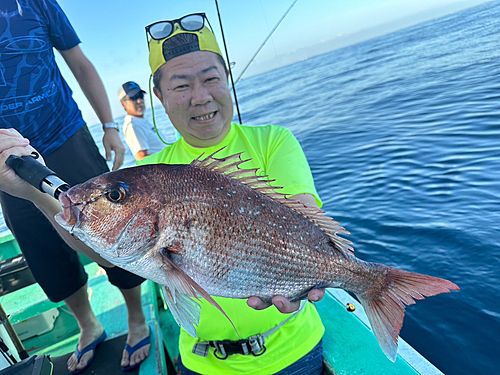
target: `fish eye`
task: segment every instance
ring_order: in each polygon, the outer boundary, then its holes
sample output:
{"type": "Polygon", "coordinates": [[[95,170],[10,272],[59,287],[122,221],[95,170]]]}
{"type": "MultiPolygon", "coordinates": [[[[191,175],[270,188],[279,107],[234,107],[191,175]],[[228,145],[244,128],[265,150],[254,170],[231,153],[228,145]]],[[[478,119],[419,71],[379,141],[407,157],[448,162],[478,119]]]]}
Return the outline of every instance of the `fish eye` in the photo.
{"type": "Polygon", "coordinates": [[[123,201],[125,199],[126,195],[126,188],[127,187],[122,184],[118,184],[109,188],[108,190],[104,192],[104,195],[110,202],[115,203],[119,203],[123,201]]]}

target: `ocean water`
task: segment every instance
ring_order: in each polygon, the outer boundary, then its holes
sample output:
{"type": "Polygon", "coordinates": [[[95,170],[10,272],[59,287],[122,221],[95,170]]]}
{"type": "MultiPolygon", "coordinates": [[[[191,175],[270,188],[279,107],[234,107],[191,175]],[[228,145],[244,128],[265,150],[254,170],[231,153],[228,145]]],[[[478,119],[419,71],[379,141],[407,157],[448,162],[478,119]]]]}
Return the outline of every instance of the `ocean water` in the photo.
{"type": "MultiPolygon", "coordinates": [[[[401,336],[446,374],[493,374],[499,372],[500,325],[500,1],[495,1],[473,8],[243,80],[237,86],[243,122],[250,125],[277,124],[291,129],[302,144],[314,175],[317,188],[324,202],[324,210],[348,229],[358,258],[445,278],[459,284],[461,291],[429,298],[407,308],[407,313],[401,336]]],[[[158,124],[168,139],[173,140],[174,132],[163,111],[157,107],[158,124]]],[[[93,126],[92,131],[99,144],[100,129],[93,126]]],[[[126,165],[133,165],[133,156],[127,152],[126,165]]]]}

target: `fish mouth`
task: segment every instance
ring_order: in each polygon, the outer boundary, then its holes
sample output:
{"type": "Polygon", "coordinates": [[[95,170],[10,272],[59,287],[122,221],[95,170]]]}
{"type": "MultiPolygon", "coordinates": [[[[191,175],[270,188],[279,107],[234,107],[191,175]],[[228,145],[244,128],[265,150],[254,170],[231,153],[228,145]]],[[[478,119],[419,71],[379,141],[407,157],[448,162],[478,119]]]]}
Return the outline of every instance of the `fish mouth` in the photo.
{"type": "Polygon", "coordinates": [[[78,207],[81,203],[75,203],[68,197],[67,192],[64,192],[59,195],[59,200],[62,206],[63,210],[61,213],[57,214],[55,218],[58,223],[63,227],[67,229],[71,227],[71,229],[77,228],[81,223],[84,216],[82,212],[78,207]]]}

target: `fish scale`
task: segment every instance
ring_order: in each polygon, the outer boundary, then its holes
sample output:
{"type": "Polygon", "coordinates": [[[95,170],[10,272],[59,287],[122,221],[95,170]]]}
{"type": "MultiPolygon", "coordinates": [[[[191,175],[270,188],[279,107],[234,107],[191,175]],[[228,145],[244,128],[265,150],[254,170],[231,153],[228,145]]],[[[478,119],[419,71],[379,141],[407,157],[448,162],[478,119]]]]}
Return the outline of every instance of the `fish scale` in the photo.
{"type": "Polygon", "coordinates": [[[257,296],[269,303],[275,295],[282,295],[292,300],[306,298],[308,292],[315,287],[340,287],[355,293],[364,307],[374,333],[384,353],[394,362],[397,352],[397,338],[403,322],[405,307],[422,298],[459,289],[451,281],[405,271],[379,264],[365,262],[355,257],[349,241],[336,235],[347,231],[321,211],[278,193],[263,177],[258,177],[255,170],[240,170],[241,158],[239,154],[217,160],[213,155],[203,159],[199,158],[189,165],[152,165],[125,169],[104,174],[72,188],[59,196],[64,209],[55,219],[111,263],[163,285],[167,303],[176,321],[195,338],[201,308],[196,301],[200,296],[226,314],[212,297],[243,298],[257,296]]]}
{"type": "MultiPolygon", "coordinates": [[[[269,299],[278,294],[294,298],[317,285],[317,281],[331,276],[332,272],[320,274],[317,265],[321,255],[318,250],[301,251],[304,246],[301,242],[297,243],[286,236],[286,228],[277,228],[272,222],[269,226],[264,208],[261,221],[254,221],[250,224],[254,231],[248,231],[248,220],[241,218],[247,215],[253,215],[244,211],[233,216],[229,213],[230,208],[223,209],[215,203],[216,207],[203,204],[207,201],[200,195],[197,200],[183,205],[183,209],[202,204],[193,221],[197,223],[191,227],[193,244],[207,243],[204,257],[213,268],[208,268],[204,258],[202,265],[198,247],[183,246],[183,253],[178,263],[182,268],[204,269],[205,273],[195,272],[194,280],[200,284],[207,285],[211,283],[216,287],[207,287],[206,290],[212,295],[227,297],[245,298],[255,294],[256,286],[274,284],[273,290],[258,290],[259,296],[269,299]],[[254,264],[252,283],[235,283],[237,279],[243,280],[248,279],[247,264],[254,264]],[[218,217],[221,231],[214,231],[207,219],[218,217]],[[271,233],[267,243],[254,235],[257,228],[263,233],[271,233]],[[229,266],[222,280],[217,265],[224,264],[229,266]],[[219,260],[226,257],[230,262],[219,260]],[[305,274],[309,280],[299,275],[305,274]],[[312,259],[310,252],[317,257],[312,259]],[[240,248],[244,251],[233,251],[240,248]],[[283,246],[276,246],[279,242],[283,246]]],[[[181,217],[180,223],[188,217],[168,211],[167,217],[181,217]]],[[[182,225],[171,222],[167,231],[171,232],[182,225]]],[[[273,202],[269,202],[268,212],[282,209],[278,206],[274,207],[273,202]]],[[[314,225],[307,221],[307,225],[314,225]]]]}

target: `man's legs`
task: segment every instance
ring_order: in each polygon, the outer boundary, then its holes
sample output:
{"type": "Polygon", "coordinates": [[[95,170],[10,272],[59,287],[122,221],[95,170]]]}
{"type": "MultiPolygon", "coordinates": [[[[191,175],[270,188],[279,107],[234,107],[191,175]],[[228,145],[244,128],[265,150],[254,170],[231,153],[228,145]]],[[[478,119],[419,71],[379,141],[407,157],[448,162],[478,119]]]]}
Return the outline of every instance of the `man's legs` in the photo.
{"type": "MultiPolygon", "coordinates": [[[[81,350],[101,336],[103,328],[93,312],[88,299],[87,290],[87,284],[75,293],[64,301],[74,314],[78,322],[81,331],[79,340],[78,349],[81,350]]],[[[129,331],[127,339],[127,343],[133,347],[143,339],[149,335],[149,330],[142,307],[141,294],[141,285],[131,289],[119,289],[124,297],[128,312],[128,321],[129,331]]],[[[124,349],[121,367],[132,366],[143,361],[149,355],[150,345],[146,345],[133,353],[132,358],[129,358],[128,352],[124,349]]],[[[68,361],[68,368],[70,372],[85,367],[94,352],[90,351],[82,355],[79,363],[74,353],[68,361]]]]}
{"type": "MultiPolygon", "coordinates": [[[[101,336],[103,331],[103,327],[97,319],[91,308],[87,293],[87,284],[64,301],[71,310],[78,322],[81,333],[80,334],[78,349],[81,350],[101,336]]],[[[130,346],[134,346],[149,335],[149,327],[146,322],[145,314],[142,308],[141,285],[130,289],[119,289],[124,297],[128,312],[128,323],[129,329],[127,342],[130,346]]],[[[132,366],[143,361],[149,355],[150,347],[150,343],[134,352],[129,359],[128,351],[124,350],[121,365],[123,367],[132,366]]],[[[75,354],[72,355],[68,361],[68,370],[73,371],[84,368],[93,354],[93,350],[83,354],[79,362],[75,354]]]]}
{"type": "MultiPolygon", "coordinates": [[[[63,300],[70,309],[74,315],[78,323],[80,330],[80,335],[78,344],[78,348],[80,351],[101,336],[103,332],[103,328],[101,324],[97,319],[91,308],[87,292],[87,283],[83,287],[69,297],[63,300]]],[[[67,363],[70,372],[84,368],[87,364],[93,354],[93,350],[84,353],[79,361],[79,363],[75,354],[70,357],[67,363]]]]}
{"type": "MultiPolygon", "coordinates": [[[[132,347],[134,346],[149,335],[149,326],[147,325],[145,316],[142,308],[141,285],[139,285],[130,289],[120,289],[124,297],[128,312],[128,322],[129,330],[127,339],[127,343],[132,347]]],[[[150,348],[150,343],[135,351],[130,358],[128,352],[124,349],[121,364],[121,367],[132,366],[143,361],[149,354],[150,348]]]]}
{"type": "MultiPolygon", "coordinates": [[[[0,193],[0,199],[6,223],[18,242],[34,277],[51,301],[56,302],[63,300],[73,313],[81,330],[81,335],[79,339],[79,349],[82,349],[100,336],[102,332],[102,328],[91,309],[87,294],[87,275],[80,261],[78,254],[67,246],[46,218],[30,202],[16,198],[4,193],[0,193]]],[[[76,355],[73,355],[68,362],[68,369],[73,372],[77,367],[76,355]]],[[[82,357],[78,369],[83,368],[92,354],[92,350],[82,357]]]]}

